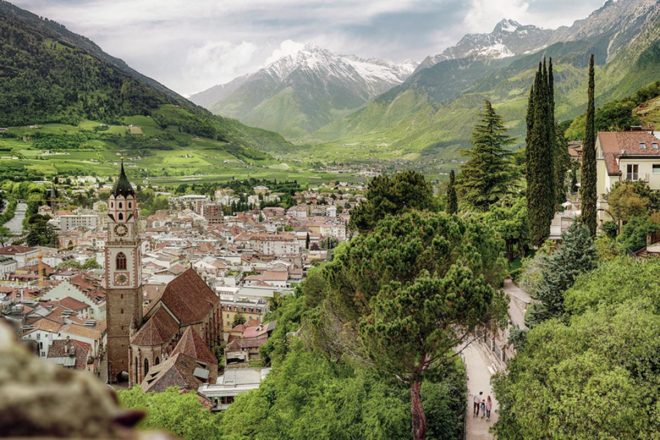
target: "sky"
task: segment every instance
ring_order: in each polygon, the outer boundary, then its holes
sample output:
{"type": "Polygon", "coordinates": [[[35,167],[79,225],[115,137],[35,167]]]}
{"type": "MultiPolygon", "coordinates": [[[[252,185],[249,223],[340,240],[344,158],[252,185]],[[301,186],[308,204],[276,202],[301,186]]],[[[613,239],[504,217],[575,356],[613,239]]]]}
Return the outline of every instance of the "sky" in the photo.
{"type": "Polygon", "coordinates": [[[107,52],[126,61],[130,66],[185,96],[231,80],[238,76],[255,71],[280,57],[295,52],[306,44],[322,47],[337,53],[379,58],[396,62],[407,60],[419,61],[455,44],[466,33],[489,33],[502,18],[513,19],[523,24],[532,24],[544,28],[555,28],[585,17],[603,4],[604,0],[239,0],[9,0],[16,5],[59,22],[71,30],[91,39],[107,52]]]}

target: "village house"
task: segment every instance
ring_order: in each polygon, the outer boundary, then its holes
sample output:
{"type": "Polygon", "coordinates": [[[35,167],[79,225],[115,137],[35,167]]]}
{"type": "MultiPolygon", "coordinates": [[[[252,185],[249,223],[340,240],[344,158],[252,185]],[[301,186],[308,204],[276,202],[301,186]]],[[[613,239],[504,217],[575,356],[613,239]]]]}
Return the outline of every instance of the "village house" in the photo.
{"type": "Polygon", "coordinates": [[[606,197],[616,183],[622,181],[636,181],[641,180],[647,182],[652,190],[660,190],[660,140],[654,132],[637,130],[625,132],[599,132],[596,141],[597,174],[598,214],[600,224],[611,219],[606,197]]]}
{"type": "Polygon", "coordinates": [[[16,263],[19,268],[35,262],[38,256],[38,250],[34,248],[25,246],[17,245],[11,245],[11,246],[0,247],[0,256],[8,257],[14,259],[16,263]]]}

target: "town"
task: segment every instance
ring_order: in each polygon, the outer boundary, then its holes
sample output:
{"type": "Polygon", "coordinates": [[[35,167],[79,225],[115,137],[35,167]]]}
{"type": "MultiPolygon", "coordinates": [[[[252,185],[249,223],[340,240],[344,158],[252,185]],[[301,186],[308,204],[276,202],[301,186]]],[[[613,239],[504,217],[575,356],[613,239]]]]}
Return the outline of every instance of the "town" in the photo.
{"type": "MultiPolygon", "coordinates": [[[[171,386],[198,391],[216,409],[224,409],[237,394],[256,388],[270,369],[260,358],[260,349],[277,323],[265,320],[271,307],[295,289],[310,267],[327,260],[339,243],[346,240],[350,209],[362,200],[363,186],[338,182],[295,192],[288,210],[277,205],[283,195],[264,185],[254,186],[249,194],[218,186],[212,195],[174,194],[157,190],[158,197],[167,198],[167,207],[141,218],[139,190],[134,189],[121,162],[119,175],[113,183],[98,184],[95,177],[81,176],[68,179],[69,194],[85,194],[96,200],[89,209],[77,207],[65,195],[38,207],[36,215],[49,217],[47,224],[57,231],[56,247],[9,244],[1,248],[0,310],[4,318],[14,322],[23,340],[30,342],[38,356],[65,367],[89,371],[105,382],[126,386],[139,385],[146,391],[162,391],[171,386]],[[227,214],[241,205],[243,199],[245,210],[227,214]]],[[[24,215],[24,202],[18,202],[17,215],[24,215]]]]}

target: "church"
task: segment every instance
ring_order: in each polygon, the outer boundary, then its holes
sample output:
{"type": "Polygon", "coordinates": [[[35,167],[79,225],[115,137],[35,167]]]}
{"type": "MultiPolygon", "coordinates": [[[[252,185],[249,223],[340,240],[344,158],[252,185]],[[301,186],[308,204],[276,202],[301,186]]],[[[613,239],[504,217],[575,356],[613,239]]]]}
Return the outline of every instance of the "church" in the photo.
{"type": "Polygon", "coordinates": [[[139,210],[136,194],[126,175],[122,161],[119,177],[108,200],[109,225],[104,258],[104,281],[107,303],[108,381],[112,383],[128,381],[129,386],[140,385],[147,391],[165,389],[168,385],[192,389],[204,383],[213,383],[217,377],[218,364],[213,349],[222,343],[222,316],[219,298],[191,267],[168,284],[159,298],[144,309],[141,264],[141,243],[138,227],[139,210]]]}

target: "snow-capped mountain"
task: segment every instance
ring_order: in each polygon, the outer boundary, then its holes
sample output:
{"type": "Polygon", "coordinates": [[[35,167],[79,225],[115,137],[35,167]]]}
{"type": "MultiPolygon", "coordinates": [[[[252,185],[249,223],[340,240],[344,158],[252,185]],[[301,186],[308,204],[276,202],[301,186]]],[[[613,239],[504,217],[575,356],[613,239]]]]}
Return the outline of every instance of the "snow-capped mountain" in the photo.
{"type": "Polygon", "coordinates": [[[497,24],[492,32],[487,34],[466,34],[455,46],[445,49],[442,53],[428,57],[419,65],[418,70],[438,63],[443,60],[468,58],[491,59],[505,58],[531,51],[538,49],[546,44],[553,31],[539,28],[532,25],[523,25],[513,20],[503,19],[497,24]]]}
{"type": "Polygon", "coordinates": [[[376,59],[365,59],[350,55],[339,55],[322,48],[305,46],[302,50],[279,59],[258,71],[191,96],[191,100],[217,113],[236,118],[259,127],[277,131],[293,138],[297,138],[326,124],[337,115],[358,108],[372,98],[403,82],[415,69],[416,65],[412,62],[394,63],[376,59]]]}

